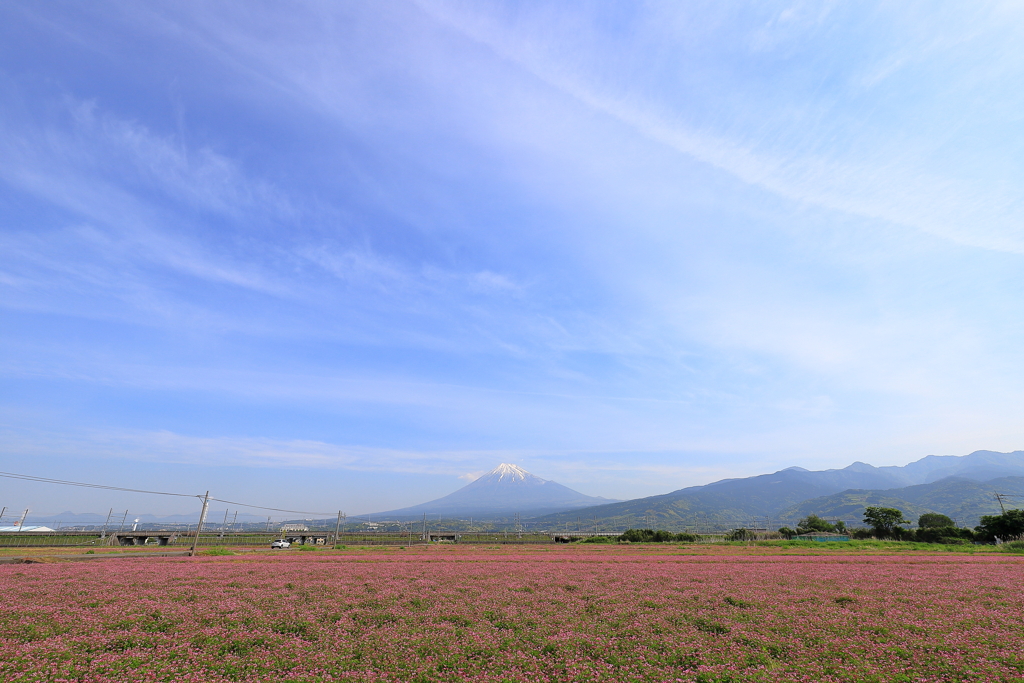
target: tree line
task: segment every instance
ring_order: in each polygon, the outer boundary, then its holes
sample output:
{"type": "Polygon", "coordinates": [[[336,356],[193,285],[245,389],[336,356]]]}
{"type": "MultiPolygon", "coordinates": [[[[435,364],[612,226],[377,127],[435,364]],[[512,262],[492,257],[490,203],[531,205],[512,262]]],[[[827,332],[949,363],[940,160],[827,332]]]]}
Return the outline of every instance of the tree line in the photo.
{"type": "Polygon", "coordinates": [[[989,543],[1024,539],[1024,510],[1010,510],[998,515],[981,516],[979,525],[973,529],[958,527],[949,516],[938,513],[927,513],[919,516],[917,529],[904,528],[912,524],[899,509],[882,507],[866,507],[863,519],[866,527],[847,531],[844,521],[830,522],[814,514],[800,520],[796,529],[783,527],[778,532],[788,539],[801,534],[826,532],[846,534],[855,539],[875,538],[879,539],[951,544],[976,542],[989,543]]]}
{"type": "MultiPolygon", "coordinates": [[[[981,516],[979,525],[973,529],[958,527],[949,516],[938,513],[926,513],[919,516],[917,529],[905,528],[913,522],[905,518],[899,509],[882,507],[866,507],[863,519],[866,527],[849,529],[842,520],[831,522],[812,514],[800,520],[796,528],[782,527],[778,533],[789,540],[795,536],[812,533],[832,533],[846,535],[854,539],[877,539],[949,544],[984,543],[1004,542],[1024,539],[1024,510],[1010,510],[998,515],[981,516]]],[[[627,542],[635,543],[696,542],[700,537],[690,533],[675,533],[663,530],[641,529],[629,529],[617,537],[595,536],[581,541],[587,543],[604,543],[627,542]]],[[[727,540],[743,541],[755,538],[755,533],[747,529],[735,529],[726,535],[727,540]]]]}

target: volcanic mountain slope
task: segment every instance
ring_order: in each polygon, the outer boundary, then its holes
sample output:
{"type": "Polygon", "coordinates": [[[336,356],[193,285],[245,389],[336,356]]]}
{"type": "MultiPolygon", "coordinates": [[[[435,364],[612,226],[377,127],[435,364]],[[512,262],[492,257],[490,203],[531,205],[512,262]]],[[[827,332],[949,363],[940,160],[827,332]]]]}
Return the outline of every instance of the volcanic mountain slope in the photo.
{"type": "Polygon", "coordinates": [[[735,526],[760,525],[779,517],[782,512],[805,501],[840,493],[852,489],[882,491],[935,482],[953,476],[961,479],[984,481],[999,477],[1024,476],[1024,451],[1009,453],[978,451],[967,456],[929,456],[905,466],[875,467],[859,461],[843,469],[813,471],[792,467],[774,473],[739,479],[727,479],[705,485],[686,488],[666,494],[545,516],[533,521],[556,528],[581,518],[599,525],[625,526],[650,525],[668,529],[687,528],[695,525],[730,528],[735,526]]]}
{"type": "Polygon", "coordinates": [[[441,514],[446,516],[483,518],[518,513],[529,516],[598,505],[615,501],[600,497],[588,496],[555,482],[540,478],[515,465],[503,463],[469,484],[453,493],[436,500],[406,508],[374,514],[374,517],[397,518],[419,516],[423,514],[441,514]]]}

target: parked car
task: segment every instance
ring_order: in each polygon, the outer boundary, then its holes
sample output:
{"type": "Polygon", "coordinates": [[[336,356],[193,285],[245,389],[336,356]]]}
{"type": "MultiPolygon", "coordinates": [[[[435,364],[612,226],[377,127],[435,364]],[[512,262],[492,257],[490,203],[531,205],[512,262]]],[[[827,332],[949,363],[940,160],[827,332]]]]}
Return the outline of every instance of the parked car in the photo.
{"type": "Polygon", "coordinates": [[[274,540],[271,544],[271,549],[280,549],[289,548],[291,544],[289,541],[283,539],[274,540]]]}

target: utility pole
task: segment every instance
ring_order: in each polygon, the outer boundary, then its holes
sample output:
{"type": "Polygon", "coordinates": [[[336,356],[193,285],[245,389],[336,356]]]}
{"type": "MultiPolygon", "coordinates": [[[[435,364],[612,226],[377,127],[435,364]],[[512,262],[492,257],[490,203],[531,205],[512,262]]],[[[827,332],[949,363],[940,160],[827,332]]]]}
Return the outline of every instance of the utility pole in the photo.
{"type": "Polygon", "coordinates": [[[106,529],[112,514],[112,507],[109,512],[101,532],[101,539],[105,539],[106,529]]]}
{"type": "Polygon", "coordinates": [[[271,529],[271,518],[269,515],[268,517],[266,530],[268,534],[269,533],[271,529]]]}
{"type": "Polygon", "coordinates": [[[237,520],[238,511],[236,510],[234,514],[232,522],[230,528],[234,532],[235,528],[237,520]]]}
{"type": "Polygon", "coordinates": [[[23,530],[24,522],[29,512],[29,508],[26,508],[17,524],[19,531],[23,530]]]}
{"type": "Polygon", "coordinates": [[[223,538],[227,525],[227,519],[229,511],[226,509],[220,533],[220,538],[223,538]]]}
{"type": "Polygon", "coordinates": [[[423,523],[422,538],[425,542],[428,541],[428,540],[426,532],[426,513],[423,513],[423,523]]]}
{"type": "Polygon", "coordinates": [[[1005,514],[1005,509],[1003,501],[1004,494],[994,493],[994,495],[998,502],[1000,506],[1002,514],[1005,514]]]}
{"type": "Polygon", "coordinates": [[[123,529],[124,525],[126,521],[127,515],[129,511],[127,510],[126,510],[123,516],[123,518],[118,530],[118,534],[120,534],[123,529]]]}
{"type": "Polygon", "coordinates": [[[2,518],[4,514],[6,511],[6,506],[5,506],[1,509],[0,510],[0,523],[2,523],[2,518]]]}
{"type": "Polygon", "coordinates": [[[336,529],[334,537],[334,541],[332,545],[338,545],[339,539],[341,520],[342,513],[339,509],[338,513],[336,525],[336,529]]]}
{"type": "Polygon", "coordinates": [[[209,491],[207,491],[203,499],[203,504],[199,520],[190,553],[189,557],[194,557],[196,554],[196,550],[200,533],[206,517],[209,499],[209,491]]]}

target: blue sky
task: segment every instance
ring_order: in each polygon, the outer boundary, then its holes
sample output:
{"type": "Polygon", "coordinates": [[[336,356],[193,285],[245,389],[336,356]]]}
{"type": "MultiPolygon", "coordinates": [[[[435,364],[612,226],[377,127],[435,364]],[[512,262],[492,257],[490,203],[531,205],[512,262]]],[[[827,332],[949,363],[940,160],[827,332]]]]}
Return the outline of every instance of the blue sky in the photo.
{"type": "MultiPolygon", "coordinates": [[[[926,455],[1024,448],[1024,362],[1024,126],[1024,18],[1018,6],[994,3],[393,3],[242,4],[238,3],[5,3],[0,13],[0,460],[3,471],[214,495],[273,506],[366,512],[421,502],[448,493],[501,461],[592,494],[625,499],[793,465],[903,464],[926,455]]],[[[142,513],[189,511],[180,501],[0,482],[1,504],[49,512],[131,506],[142,513]]]]}

